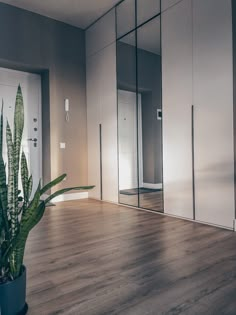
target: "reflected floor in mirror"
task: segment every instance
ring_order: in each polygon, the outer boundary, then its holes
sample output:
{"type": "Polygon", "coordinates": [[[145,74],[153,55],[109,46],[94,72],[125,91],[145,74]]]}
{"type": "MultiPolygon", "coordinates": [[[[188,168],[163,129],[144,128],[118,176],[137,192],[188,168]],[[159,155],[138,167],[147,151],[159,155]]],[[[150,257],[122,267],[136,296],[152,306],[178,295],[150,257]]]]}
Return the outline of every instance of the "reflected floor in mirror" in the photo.
{"type": "Polygon", "coordinates": [[[163,209],[163,193],[161,190],[149,189],[148,188],[146,192],[144,192],[145,188],[137,189],[124,190],[120,191],[119,198],[120,203],[123,204],[131,206],[138,207],[139,202],[140,204],[140,208],[157,211],[160,212],[164,212],[163,209]],[[139,192],[139,198],[138,195],[138,190],[139,192]],[[135,195],[135,190],[137,191],[135,195]]]}

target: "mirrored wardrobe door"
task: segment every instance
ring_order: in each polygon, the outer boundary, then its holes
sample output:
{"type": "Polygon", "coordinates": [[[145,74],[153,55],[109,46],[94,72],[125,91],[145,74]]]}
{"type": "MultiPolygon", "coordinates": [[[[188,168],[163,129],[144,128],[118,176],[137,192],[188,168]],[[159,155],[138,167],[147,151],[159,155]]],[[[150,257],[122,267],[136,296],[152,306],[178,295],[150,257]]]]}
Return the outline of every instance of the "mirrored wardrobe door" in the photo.
{"type": "Polygon", "coordinates": [[[159,211],[163,211],[162,168],[163,163],[162,156],[162,109],[161,84],[162,80],[161,63],[161,48],[160,15],[137,29],[137,73],[138,111],[139,116],[138,121],[138,150],[141,151],[139,161],[139,169],[143,179],[139,181],[139,207],[159,211]]]}
{"type": "Polygon", "coordinates": [[[136,11],[135,6],[135,0],[123,0],[116,8],[116,23],[117,25],[116,30],[117,34],[117,38],[119,38],[123,36],[134,29],[135,29],[136,25],[135,15],[136,11]]]}
{"type": "Polygon", "coordinates": [[[155,16],[159,14],[160,14],[160,9],[161,5],[160,4],[161,0],[137,0],[137,26],[138,26],[155,16]]]}
{"type": "Polygon", "coordinates": [[[138,207],[139,204],[138,199],[138,181],[139,183],[138,174],[138,138],[137,109],[136,86],[137,77],[136,72],[136,36],[134,31],[128,35],[117,41],[117,85],[118,107],[118,129],[119,163],[119,201],[120,203],[138,207]]]}

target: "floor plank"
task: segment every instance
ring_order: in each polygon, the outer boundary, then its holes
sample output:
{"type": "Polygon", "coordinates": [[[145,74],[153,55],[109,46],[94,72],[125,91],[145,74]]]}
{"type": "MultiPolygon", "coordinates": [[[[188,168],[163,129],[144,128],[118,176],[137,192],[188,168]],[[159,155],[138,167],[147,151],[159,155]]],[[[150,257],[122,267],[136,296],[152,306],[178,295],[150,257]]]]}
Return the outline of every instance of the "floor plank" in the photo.
{"type": "Polygon", "coordinates": [[[28,275],[27,301],[29,305],[29,315],[50,315],[55,314],[74,315],[110,315],[114,314],[125,315],[160,315],[165,314],[172,315],[176,314],[195,315],[207,314],[218,315],[236,314],[236,236],[233,232],[173,218],[157,214],[93,200],[80,200],[61,204],[47,209],[45,216],[42,221],[31,234],[27,244],[25,261],[28,275]]]}

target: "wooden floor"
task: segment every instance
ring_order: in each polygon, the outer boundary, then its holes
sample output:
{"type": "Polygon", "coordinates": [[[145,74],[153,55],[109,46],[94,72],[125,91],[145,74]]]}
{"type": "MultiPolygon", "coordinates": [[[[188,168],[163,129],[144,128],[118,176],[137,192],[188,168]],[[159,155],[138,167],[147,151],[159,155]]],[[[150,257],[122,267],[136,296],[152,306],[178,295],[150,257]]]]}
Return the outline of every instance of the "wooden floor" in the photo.
{"type": "Polygon", "coordinates": [[[74,202],[67,202],[55,207],[48,208],[44,219],[31,234],[28,244],[25,262],[28,269],[28,288],[27,301],[29,305],[29,315],[67,314],[84,315],[112,315],[116,314],[135,315],[160,314],[217,315],[236,314],[236,234],[229,231],[180,220],[153,213],[128,208],[90,200],[83,200],[74,202]]]}

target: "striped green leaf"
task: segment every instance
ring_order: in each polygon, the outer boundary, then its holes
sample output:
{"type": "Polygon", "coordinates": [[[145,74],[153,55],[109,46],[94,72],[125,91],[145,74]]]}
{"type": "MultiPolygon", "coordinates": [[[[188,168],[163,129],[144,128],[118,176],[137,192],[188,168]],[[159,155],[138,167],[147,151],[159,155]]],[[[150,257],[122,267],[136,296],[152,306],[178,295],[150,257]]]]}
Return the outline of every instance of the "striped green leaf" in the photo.
{"type": "Polygon", "coordinates": [[[28,195],[29,201],[32,193],[33,183],[33,179],[32,175],[31,175],[28,180],[28,193],[27,193],[28,195]]]}
{"type": "Polygon", "coordinates": [[[46,185],[42,188],[40,194],[41,192],[41,196],[42,195],[52,188],[53,187],[61,182],[65,179],[67,175],[65,174],[64,174],[60,176],[55,179],[46,185]]]}
{"type": "Polygon", "coordinates": [[[24,111],[23,100],[22,91],[20,86],[19,84],[17,92],[15,105],[14,120],[14,153],[15,163],[15,167],[19,169],[20,152],[21,148],[21,144],[23,131],[24,125],[24,111]]]}
{"type": "Polygon", "coordinates": [[[15,187],[14,174],[14,147],[12,139],[12,134],[10,126],[8,122],[7,121],[6,134],[6,138],[8,154],[8,208],[10,213],[11,221],[11,233],[13,238],[16,235],[18,220],[17,212],[15,208],[15,190],[14,185],[15,187]]]}
{"type": "MultiPolygon", "coordinates": [[[[8,206],[7,193],[6,174],[5,165],[2,156],[0,156],[0,209],[2,210],[0,210],[2,222],[2,227],[3,225],[6,237],[7,240],[11,239],[10,238],[9,228],[8,219],[8,206]]],[[[1,224],[0,226],[1,228],[1,224]]]]}
{"type": "Polygon", "coordinates": [[[0,154],[2,157],[3,147],[3,110],[4,104],[2,99],[1,117],[0,118],[0,154]]]}
{"type": "Polygon", "coordinates": [[[16,268],[12,274],[14,278],[18,276],[20,274],[21,268],[23,261],[25,246],[26,241],[29,233],[33,228],[41,219],[44,213],[45,209],[45,204],[44,202],[40,202],[40,185],[39,185],[34,195],[34,197],[25,211],[22,215],[21,223],[20,224],[19,234],[17,235],[15,244],[14,244],[12,253],[15,253],[16,263],[16,268]]]}
{"type": "Polygon", "coordinates": [[[21,179],[23,191],[24,202],[25,206],[27,204],[29,199],[28,192],[28,186],[29,174],[27,162],[26,157],[24,151],[22,151],[21,158],[21,179]]]}
{"type": "MultiPolygon", "coordinates": [[[[0,157],[2,160],[2,152],[3,134],[3,99],[2,101],[2,105],[0,121],[0,157]]],[[[4,215],[4,208],[1,202],[0,209],[0,238],[4,228],[5,231],[6,226],[5,228],[4,220],[5,222],[4,215]]],[[[2,162],[0,165],[0,173],[5,172],[5,167],[3,162],[4,170],[2,167],[2,162]]],[[[5,186],[6,184],[6,175],[5,177],[5,186]]],[[[4,176],[2,179],[3,180],[4,180],[4,176]]],[[[0,179],[1,182],[1,178],[0,179]]],[[[0,175],[1,176],[1,173],[0,175]]]]}
{"type": "Polygon", "coordinates": [[[21,87],[19,84],[16,97],[14,116],[14,169],[14,199],[13,197],[14,205],[14,213],[18,213],[18,184],[19,168],[20,160],[21,144],[23,132],[24,124],[24,112],[23,97],[21,87]]]}

